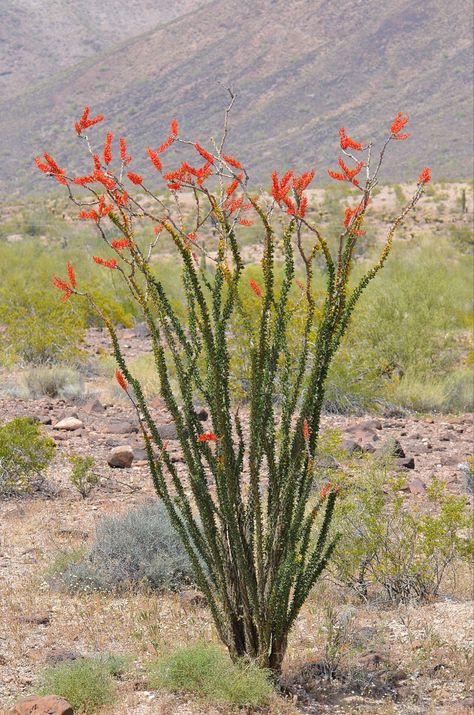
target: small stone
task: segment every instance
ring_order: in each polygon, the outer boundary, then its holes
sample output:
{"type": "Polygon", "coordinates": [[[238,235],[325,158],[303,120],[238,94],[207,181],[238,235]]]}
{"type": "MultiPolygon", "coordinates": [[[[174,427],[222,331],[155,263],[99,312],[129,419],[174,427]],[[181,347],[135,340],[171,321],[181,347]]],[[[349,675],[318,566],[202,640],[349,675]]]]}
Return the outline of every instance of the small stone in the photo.
{"type": "Polygon", "coordinates": [[[341,445],[344,450],[351,456],[355,454],[363,453],[364,449],[361,444],[353,440],[343,440],[341,445]]]}
{"type": "Polygon", "coordinates": [[[397,439],[390,438],[383,443],[377,450],[377,453],[383,454],[395,457],[402,458],[406,456],[404,451],[400,443],[397,439]]]}
{"type": "Polygon", "coordinates": [[[42,613],[25,615],[18,618],[18,622],[36,625],[49,625],[50,621],[50,614],[46,612],[42,613]]]}
{"type": "Polygon", "coordinates": [[[188,589],[180,592],[179,597],[181,603],[184,607],[195,606],[206,606],[207,602],[203,594],[196,590],[192,589],[188,589]]]}
{"type": "Polygon", "coordinates": [[[159,434],[162,439],[169,440],[176,440],[178,439],[176,426],[172,423],[168,424],[158,425],[157,428],[159,434]]]}
{"type": "Polygon", "coordinates": [[[415,467],[415,462],[414,457],[405,457],[397,459],[397,462],[398,466],[407,469],[414,469],[415,467]]]}
{"type": "Polygon", "coordinates": [[[419,478],[415,477],[409,482],[408,487],[409,492],[414,495],[423,495],[426,491],[426,487],[424,483],[419,478]]]}
{"type": "Polygon", "coordinates": [[[74,431],[80,429],[84,426],[82,421],[80,419],[73,417],[67,417],[62,419],[54,425],[54,430],[74,431]]]}
{"type": "Polygon", "coordinates": [[[108,460],[107,460],[110,467],[117,468],[127,468],[131,467],[134,457],[133,449],[127,445],[123,445],[113,448],[111,451],[108,460]]]}
{"type": "Polygon", "coordinates": [[[130,434],[138,431],[138,426],[131,423],[127,421],[115,420],[103,424],[96,427],[95,431],[101,434],[130,434]]]}
{"type": "Polygon", "coordinates": [[[105,407],[100,400],[96,398],[87,402],[82,409],[88,414],[97,414],[105,412],[105,407]]]}
{"type": "Polygon", "coordinates": [[[44,697],[32,695],[22,699],[15,704],[11,709],[7,710],[6,715],[73,715],[73,709],[66,699],[53,695],[44,696],[44,697]]]}
{"type": "Polygon", "coordinates": [[[199,420],[203,422],[207,421],[209,417],[208,411],[204,408],[202,408],[196,407],[196,413],[199,420]]]}

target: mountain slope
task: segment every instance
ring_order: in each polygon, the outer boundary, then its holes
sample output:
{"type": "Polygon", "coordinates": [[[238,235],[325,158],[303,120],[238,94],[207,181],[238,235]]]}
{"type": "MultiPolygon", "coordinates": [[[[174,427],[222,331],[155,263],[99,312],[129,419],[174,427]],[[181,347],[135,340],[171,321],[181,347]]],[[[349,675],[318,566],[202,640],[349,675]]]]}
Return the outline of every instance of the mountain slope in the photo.
{"type": "Polygon", "coordinates": [[[72,66],[84,58],[93,56],[123,41],[131,38],[160,23],[165,23],[190,11],[202,4],[205,0],[175,0],[171,2],[159,0],[103,0],[100,4],[93,0],[21,0],[2,0],[0,12],[0,93],[3,97],[16,95],[33,84],[50,79],[60,70],[72,66]]]}
{"type": "MultiPolygon", "coordinates": [[[[444,0],[427,0],[423,3],[400,0],[382,4],[375,0],[346,0],[339,4],[318,0],[240,0],[238,7],[230,0],[215,0],[193,12],[82,63],[55,80],[20,96],[0,120],[0,134],[5,141],[0,158],[3,189],[44,189],[44,180],[35,176],[30,157],[44,146],[76,168],[73,134],[64,134],[85,103],[106,114],[113,129],[126,133],[136,157],[143,156],[147,145],[161,142],[171,117],[177,115],[185,133],[203,139],[220,129],[226,98],[224,86],[229,83],[239,94],[232,120],[231,146],[248,163],[255,178],[263,180],[273,166],[316,167],[320,180],[337,152],[337,129],[343,123],[354,136],[364,140],[385,130],[398,110],[409,111],[414,138],[397,146],[397,164],[388,162],[388,179],[397,180],[413,177],[424,164],[431,164],[435,178],[467,177],[470,173],[472,46],[469,23],[472,10],[467,0],[460,0],[447,6],[444,0]]],[[[136,170],[146,170],[146,160],[137,161],[136,170]]]]}

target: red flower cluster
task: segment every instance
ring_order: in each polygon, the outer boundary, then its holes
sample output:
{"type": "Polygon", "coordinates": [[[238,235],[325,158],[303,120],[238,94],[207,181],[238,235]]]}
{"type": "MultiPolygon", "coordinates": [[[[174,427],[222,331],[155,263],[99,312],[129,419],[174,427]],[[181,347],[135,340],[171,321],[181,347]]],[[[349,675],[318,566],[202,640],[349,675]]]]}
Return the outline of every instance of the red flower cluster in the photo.
{"type": "Polygon", "coordinates": [[[101,218],[106,216],[114,209],[113,204],[105,204],[105,194],[102,194],[99,199],[97,210],[93,209],[89,211],[82,210],[79,215],[80,218],[85,219],[90,219],[94,220],[98,222],[101,218]]]}
{"type": "MultiPolygon", "coordinates": [[[[364,205],[361,201],[361,203],[355,207],[346,207],[344,213],[344,225],[347,229],[351,223],[352,219],[360,214],[364,209],[364,205]]],[[[359,230],[355,230],[352,232],[356,235],[363,235],[365,231],[359,230]]]]}
{"type": "Polygon", "coordinates": [[[355,167],[351,169],[347,166],[341,157],[338,157],[338,163],[341,168],[343,173],[327,170],[330,177],[340,181],[348,181],[354,185],[358,185],[359,181],[355,177],[361,170],[365,165],[363,161],[358,162],[355,167]]]}
{"type": "Polygon", "coordinates": [[[141,185],[143,181],[142,176],[133,172],[127,172],[127,176],[128,178],[133,184],[137,185],[141,185]]]}
{"type": "Polygon", "coordinates": [[[117,368],[115,374],[116,379],[121,388],[125,391],[127,391],[128,387],[128,385],[122,372],[117,368]]]}
{"type": "Polygon", "coordinates": [[[107,260],[97,256],[92,256],[93,259],[97,264],[102,265],[111,269],[115,269],[117,266],[117,260],[115,259],[111,259],[107,260]]]}
{"type": "Polygon", "coordinates": [[[231,155],[227,155],[223,154],[222,157],[224,161],[233,167],[238,169],[242,169],[243,168],[241,163],[231,155]]]}
{"type": "Polygon", "coordinates": [[[424,184],[428,183],[431,179],[431,171],[429,167],[425,167],[421,172],[418,178],[418,184],[424,184]]]}
{"type": "Polygon", "coordinates": [[[349,149],[358,150],[362,150],[363,147],[361,143],[357,142],[344,132],[345,130],[342,126],[339,131],[340,135],[340,145],[343,150],[349,149]]]}
{"type": "Polygon", "coordinates": [[[127,153],[127,146],[126,141],[124,137],[120,137],[119,141],[119,145],[120,153],[121,160],[124,166],[128,164],[132,159],[132,157],[128,154],[127,153]]]}
{"type": "Polygon", "coordinates": [[[314,170],[308,172],[304,172],[300,177],[295,176],[292,170],[288,170],[279,181],[277,171],[272,172],[272,183],[271,194],[277,203],[283,203],[286,205],[288,214],[303,218],[305,215],[308,202],[307,197],[303,196],[303,192],[314,178],[314,170]],[[288,195],[291,189],[293,189],[297,198],[296,204],[288,195]]]}
{"type": "Polygon", "coordinates": [[[319,499],[322,500],[326,497],[332,486],[330,482],[328,482],[321,490],[319,495],[319,499]]]}
{"type": "Polygon", "coordinates": [[[72,265],[68,261],[67,266],[67,271],[69,279],[69,283],[62,279],[57,276],[53,276],[52,283],[59,289],[64,292],[61,298],[62,301],[67,300],[72,294],[73,290],[76,286],[76,279],[74,270],[72,265]]]}
{"type": "Polygon", "coordinates": [[[158,155],[158,152],[154,151],[151,147],[148,147],[147,152],[150,159],[155,167],[158,171],[162,171],[162,163],[158,155]]]}
{"type": "Polygon", "coordinates": [[[196,150],[208,163],[213,164],[215,160],[212,154],[210,153],[198,143],[195,143],[194,146],[196,150]]]}
{"type": "Polygon", "coordinates": [[[109,164],[112,160],[111,144],[114,137],[113,132],[107,132],[107,134],[104,142],[103,155],[105,164],[109,164]]]}
{"type": "Polygon", "coordinates": [[[86,106],[81,117],[79,121],[75,123],[75,128],[78,135],[81,135],[82,131],[104,120],[104,115],[99,115],[89,120],[90,107],[86,106]]]}
{"type": "Polygon", "coordinates": [[[202,167],[198,168],[191,165],[184,161],[177,170],[168,172],[163,174],[163,178],[170,182],[166,185],[172,190],[179,190],[182,183],[192,184],[196,181],[198,185],[202,185],[205,179],[209,177],[212,174],[211,163],[207,161],[202,167]]]}
{"type": "Polygon", "coordinates": [[[53,175],[58,182],[62,184],[67,184],[67,181],[65,177],[65,170],[60,167],[50,154],[45,151],[43,155],[46,162],[41,161],[40,157],[35,157],[35,162],[39,169],[44,173],[49,175],[53,175]]]}
{"type": "Polygon", "coordinates": [[[236,178],[232,181],[226,189],[225,192],[228,197],[230,197],[235,191],[238,187],[240,182],[242,181],[243,175],[242,173],[239,173],[236,178]]]}
{"type": "Polygon", "coordinates": [[[262,290],[258,283],[253,279],[250,279],[249,284],[250,287],[257,296],[260,297],[262,296],[262,290]]]}
{"type": "Polygon", "coordinates": [[[304,418],[302,429],[303,437],[306,443],[309,439],[310,433],[309,426],[307,418],[304,418]]]}
{"type": "Polygon", "coordinates": [[[219,437],[214,433],[211,432],[207,433],[199,434],[198,437],[199,441],[203,442],[208,441],[215,441],[219,440],[219,437]]]}
{"type": "Polygon", "coordinates": [[[118,239],[112,240],[111,245],[114,248],[119,250],[125,248],[129,247],[131,245],[129,240],[126,238],[121,238],[123,239],[118,239]]]}
{"type": "Polygon", "coordinates": [[[406,133],[402,134],[400,132],[405,126],[409,120],[409,115],[403,115],[402,112],[398,112],[390,128],[390,131],[393,137],[398,140],[403,140],[408,138],[412,135],[410,133],[406,133]]]}

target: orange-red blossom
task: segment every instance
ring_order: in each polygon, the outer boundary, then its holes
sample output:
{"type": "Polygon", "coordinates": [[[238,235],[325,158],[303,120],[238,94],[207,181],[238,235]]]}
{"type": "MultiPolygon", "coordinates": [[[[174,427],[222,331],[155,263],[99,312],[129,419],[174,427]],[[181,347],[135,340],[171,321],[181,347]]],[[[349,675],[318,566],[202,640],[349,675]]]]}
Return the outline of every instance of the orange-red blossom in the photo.
{"type": "Polygon", "coordinates": [[[405,115],[404,116],[402,112],[398,112],[390,128],[390,131],[393,137],[398,140],[403,140],[408,138],[412,135],[409,133],[400,133],[405,126],[409,120],[409,115],[405,115]]]}
{"type": "Polygon", "coordinates": [[[115,372],[115,376],[117,381],[121,388],[125,391],[127,391],[128,387],[128,383],[126,381],[124,376],[121,371],[117,368],[115,372]]]}
{"type": "Polygon", "coordinates": [[[63,292],[61,299],[63,301],[67,300],[72,294],[73,290],[76,286],[76,279],[74,270],[72,265],[68,261],[67,266],[67,271],[69,279],[69,283],[57,276],[53,276],[52,281],[55,286],[56,287],[63,292]]]}
{"type": "Polygon", "coordinates": [[[104,120],[104,115],[101,114],[89,120],[90,107],[86,106],[81,117],[78,122],[75,123],[75,128],[78,135],[80,135],[83,130],[88,128],[104,120]]]}

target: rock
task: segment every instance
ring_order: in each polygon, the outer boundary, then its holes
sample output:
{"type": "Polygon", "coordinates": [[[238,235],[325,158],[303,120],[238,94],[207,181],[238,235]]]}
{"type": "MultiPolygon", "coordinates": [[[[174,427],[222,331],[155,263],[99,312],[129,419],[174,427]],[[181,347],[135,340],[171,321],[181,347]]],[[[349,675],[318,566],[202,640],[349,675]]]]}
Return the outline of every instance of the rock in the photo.
{"type": "Polygon", "coordinates": [[[73,708],[65,699],[54,695],[49,695],[44,697],[32,695],[19,701],[11,708],[6,713],[6,715],[73,715],[73,708]]]}
{"type": "Polygon", "coordinates": [[[95,431],[102,434],[129,434],[138,432],[138,426],[131,423],[127,421],[116,420],[106,423],[102,424],[95,428],[95,431]]]}
{"type": "Polygon", "coordinates": [[[159,434],[162,439],[169,440],[178,440],[176,426],[172,423],[168,424],[158,425],[157,428],[159,434]]]}
{"type": "Polygon", "coordinates": [[[348,439],[342,441],[341,447],[351,456],[355,454],[362,453],[365,451],[361,444],[353,440],[348,439]]]}
{"type": "Polygon", "coordinates": [[[82,421],[75,417],[67,417],[62,419],[54,425],[54,430],[74,431],[80,429],[84,426],[82,421]]]}
{"type": "Polygon", "coordinates": [[[207,421],[209,417],[208,411],[205,408],[196,406],[196,413],[199,420],[203,422],[207,421]]]}
{"type": "Polygon", "coordinates": [[[44,415],[42,416],[37,416],[33,418],[36,421],[41,424],[47,426],[52,424],[52,419],[50,415],[44,415]]]}
{"type": "Polygon", "coordinates": [[[65,662],[70,662],[76,660],[81,657],[77,652],[68,650],[63,648],[53,647],[47,654],[45,658],[45,662],[52,664],[57,664],[65,662]]]}
{"type": "Polygon", "coordinates": [[[127,445],[124,445],[113,448],[111,451],[108,460],[108,465],[114,468],[127,468],[131,467],[134,457],[133,449],[127,445]]]}
{"type": "Polygon", "coordinates": [[[35,614],[31,614],[24,616],[20,616],[18,619],[19,622],[24,623],[38,625],[49,625],[50,621],[50,613],[46,612],[35,614]]]}
{"type": "Polygon", "coordinates": [[[362,666],[368,670],[374,670],[388,662],[387,656],[384,652],[379,649],[371,649],[362,653],[359,657],[359,662],[362,666]]]}
{"type": "Polygon", "coordinates": [[[426,487],[424,483],[419,478],[415,477],[409,482],[408,486],[408,490],[411,494],[416,495],[423,495],[426,491],[426,487]]]}
{"type": "Polygon", "coordinates": [[[403,468],[410,469],[414,469],[415,467],[415,462],[414,457],[405,457],[401,458],[398,458],[397,461],[398,466],[403,468]]]}
{"type": "Polygon", "coordinates": [[[180,591],[179,596],[180,602],[184,607],[195,606],[206,606],[207,602],[203,594],[197,590],[191,589],[180,591]]]}
{"type": "Polygon", "coordinates": [[[340,466],[334,457],[330,455],[321,454],[316,457],[314,464],[315,469],[323,470],[332,470],[339,469],[340,466]]]}
{"type": "Polygon", "coordinates": [[[134,447],[133,449],[134,461],[143,461],[147,462],[147,452],[145,448],[141,447],[134,447]]]}
{"type": "Polygon", "coordinates": [[[404,451],[400,443],[397,439],[391,438],[384,442],[377,450],[377,453],[383,454],[395,457],[402,458],[406,456],[404,451]]]}
{"type": "Polygon", "coordinates": [[[82,409],[88,414],[97,414],[105,412],[105,406],[101,403],[99,399],[96,398],[87,402],[82,409]]]}

